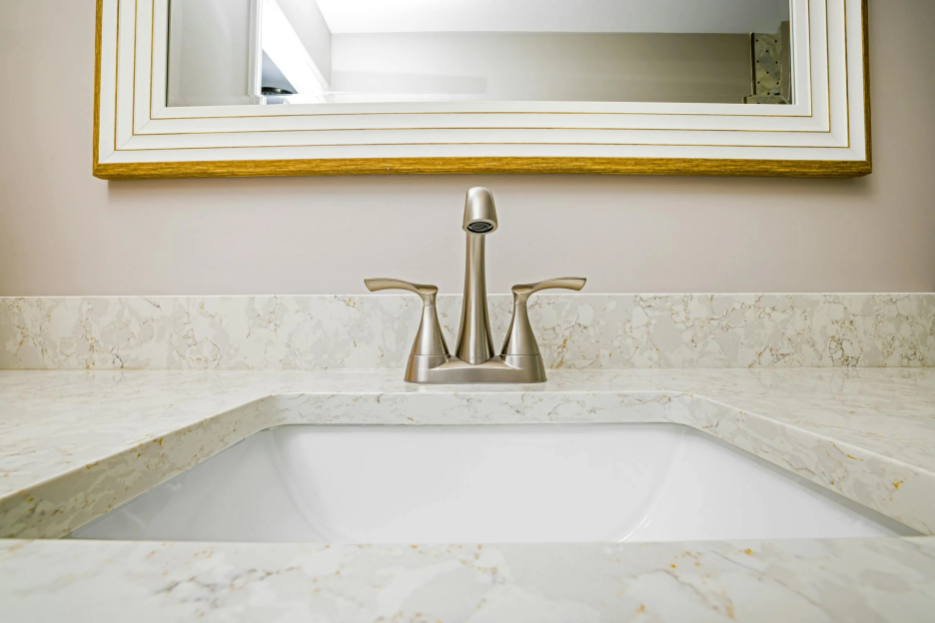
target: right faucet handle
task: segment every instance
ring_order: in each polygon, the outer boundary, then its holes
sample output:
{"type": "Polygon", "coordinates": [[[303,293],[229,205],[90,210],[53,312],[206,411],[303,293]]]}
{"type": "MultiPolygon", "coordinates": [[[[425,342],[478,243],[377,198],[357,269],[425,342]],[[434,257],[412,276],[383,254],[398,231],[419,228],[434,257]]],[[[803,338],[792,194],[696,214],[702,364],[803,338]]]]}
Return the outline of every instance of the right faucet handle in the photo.
{"type": "Polygon", "coordinates": [[[579,291],[585,286],[587,279],[568,277],[547,280],[532,284],[520,284],[513,287],[514,303],[513,316],[502,351],[502,355],[509,363],[511,357],[541,356],[528,316],[527,301],[532,295],[543,290],[552,289],[565,289],[579,291]]]}

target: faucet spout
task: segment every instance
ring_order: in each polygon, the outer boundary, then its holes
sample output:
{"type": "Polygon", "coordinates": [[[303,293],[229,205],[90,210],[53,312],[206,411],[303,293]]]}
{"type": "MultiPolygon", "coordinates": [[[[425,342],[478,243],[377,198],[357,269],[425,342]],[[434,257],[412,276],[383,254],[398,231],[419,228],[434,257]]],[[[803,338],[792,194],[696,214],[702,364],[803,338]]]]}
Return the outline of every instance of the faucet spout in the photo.
{"type": "Polygon", "coordinates": [[[461,324],[455,353],[457,358],[471,365],[483,364],[495,356],[489,321],[486,281],[485,244],[486,235],[495,231],[498,225],[495,203],[491,191],[479,187],[468,190],[465,206],[463,227],[467,235],[465,277],[461,324]]]}
{"type": "Polygon", "coordinates": [[[464,362],[474,365],[485,363],[494,356],[494,350],[489,321],[486,291],[485,260],[485,240],[483,236],[468,234],[467,243],[466,266],[461,324],[456,352],[456,356],[464,362]]]}

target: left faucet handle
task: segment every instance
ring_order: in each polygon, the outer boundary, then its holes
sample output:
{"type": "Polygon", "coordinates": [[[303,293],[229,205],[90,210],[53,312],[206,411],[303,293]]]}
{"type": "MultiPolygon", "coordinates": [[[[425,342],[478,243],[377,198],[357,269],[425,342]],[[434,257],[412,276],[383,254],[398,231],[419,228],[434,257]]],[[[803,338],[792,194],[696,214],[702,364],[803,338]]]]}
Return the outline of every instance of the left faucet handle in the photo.
{"type": "Polygon", "coordinates": [[[375,292],[387,290],[402,290],[411,292],[416,294],[423,298],[423,300],[430,299],[434,302],[435,297],[438,292],[437,286],[424,284],[418,284],[396,279],[376,278],[374,279],[365,279],[365,285],[371,292],[375,292]]]}
{"type": "Polygon", "coordinates": [[[437,316],[436,297],[438,290],[437,286],[424,284],[418,284],[396,279],[376,278],[378,279],[365,279],[365,285],[372,292],[388,290],[401,290],[411,292],[421,297],[423,302],[422,318],[412,351],[411,356],[443,358],[441,362],[432,360],[433,365],[439,365],[448,359],[449,353],[437,316]]]}

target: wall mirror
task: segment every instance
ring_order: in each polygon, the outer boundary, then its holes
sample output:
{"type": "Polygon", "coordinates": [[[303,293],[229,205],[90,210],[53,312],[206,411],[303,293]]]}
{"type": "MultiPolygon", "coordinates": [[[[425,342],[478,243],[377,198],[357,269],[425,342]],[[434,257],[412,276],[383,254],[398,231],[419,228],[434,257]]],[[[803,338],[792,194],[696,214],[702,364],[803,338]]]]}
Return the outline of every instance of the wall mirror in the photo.
{"type": "Polygon", "coordinates": [[[98,0],[94,174],[106,179],[337,174],[447,173],[559,173],[859,176],[871,171],[866,0],[459,0],[98,0]]]}

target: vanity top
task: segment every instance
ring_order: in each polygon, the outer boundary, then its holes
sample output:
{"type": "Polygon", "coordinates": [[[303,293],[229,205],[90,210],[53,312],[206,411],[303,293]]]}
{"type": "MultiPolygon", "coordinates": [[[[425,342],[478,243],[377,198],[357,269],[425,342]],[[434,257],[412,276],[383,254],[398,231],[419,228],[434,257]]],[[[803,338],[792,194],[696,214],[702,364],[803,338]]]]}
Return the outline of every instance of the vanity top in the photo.
{"type": "Polygon", "coordinates": [[[709,370],[551,371],[548,384],[532,386],[408,386],[397,371],[276,371],[0,372],[0,539],[0,580],[0,602],[21,620],[100,620],[101,613],[143,620],[237,620],[408,621],[769,620],[786,621],[867,620],[922,621],[935,606],[935,542],[930,538],[542,546],[345,546],[58,541],[59,537],[259,430],[285,424],[464,424],[574,422],[674,422],[698,428],[930,535],[935,530],[935,369],[863,369],[709,370]]]}

